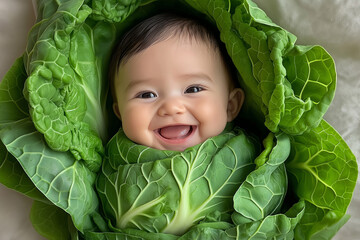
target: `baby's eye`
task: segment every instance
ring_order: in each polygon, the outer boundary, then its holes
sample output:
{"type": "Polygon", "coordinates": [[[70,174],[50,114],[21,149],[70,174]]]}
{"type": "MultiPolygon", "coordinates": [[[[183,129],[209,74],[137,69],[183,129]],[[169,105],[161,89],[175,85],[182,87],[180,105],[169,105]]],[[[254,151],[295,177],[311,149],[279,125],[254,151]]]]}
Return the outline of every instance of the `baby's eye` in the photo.
{"type": "Polygon", "coordinates": [[[151,92],[143,92],[139,93],[136,97],[137,98],[145,98],[143,99],[152,98],[156,98],[157,96],[155,93],[151,92]]]}
{"type": "Polygon", "coordinates": [[[190,86],[190,87],[186,89],[185,93],[196,93],[204,90],[204,88],[199,86],[190,86]]]}

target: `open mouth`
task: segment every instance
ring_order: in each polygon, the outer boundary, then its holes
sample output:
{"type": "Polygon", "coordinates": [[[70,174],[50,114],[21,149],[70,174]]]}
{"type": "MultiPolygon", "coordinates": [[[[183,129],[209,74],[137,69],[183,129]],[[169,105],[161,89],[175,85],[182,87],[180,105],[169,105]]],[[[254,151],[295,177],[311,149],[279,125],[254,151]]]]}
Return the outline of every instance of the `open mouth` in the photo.
{"type": "Polygon", "coordinates": [[[193,134],[196,128],[196,126],[190,125],[176,125],[172,126],[169,126],[157,129],[156,132],[161,138],[169,142],[173,142],[175,143],[180,141],[185,140],[193,134]]]}

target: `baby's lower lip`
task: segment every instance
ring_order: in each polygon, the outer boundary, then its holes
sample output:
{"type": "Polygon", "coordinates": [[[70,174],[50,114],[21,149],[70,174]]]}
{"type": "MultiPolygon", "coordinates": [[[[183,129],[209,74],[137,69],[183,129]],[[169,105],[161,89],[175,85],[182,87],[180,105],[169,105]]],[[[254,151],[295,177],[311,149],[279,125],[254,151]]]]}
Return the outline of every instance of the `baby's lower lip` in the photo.
{"type": "Polygon", "coordinates": [[[185,134],[177,137],[168,138],[162,135],[161,132],[162,128],[156,129],[155,132],[159,139],[165,143],[168,144],[174,145],[185,144],[193,135],[196,130],[197,127],[194,125],[178,125],[175,127],[185,127],[183,128],[189,127],[189,131],[185,134]]]}

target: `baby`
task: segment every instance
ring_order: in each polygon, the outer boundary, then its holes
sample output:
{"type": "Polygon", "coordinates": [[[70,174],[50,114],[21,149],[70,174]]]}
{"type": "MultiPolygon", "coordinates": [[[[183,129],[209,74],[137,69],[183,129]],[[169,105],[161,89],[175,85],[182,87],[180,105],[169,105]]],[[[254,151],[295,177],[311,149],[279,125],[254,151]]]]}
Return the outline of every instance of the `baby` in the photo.
{"type": "Polygon", "coordinates": [[[115,113],[122,123],[123,130],[127,137],[136,143],[160,150],[167,150],[182,151],[189,147],[199,144],[211,137],[218,135],[224,130],[227,123],[233,120],[238,115],[244,99],[244,92],[239,88],[235,87],[234,78],[228,61],[228,57],[214,31],[196,20],[172,14],[167,13],[157,15],[147,19],[137,25],[124,35],[114,54],[110,71],[112,92],[114,99],[113,108],[115,113]]]}

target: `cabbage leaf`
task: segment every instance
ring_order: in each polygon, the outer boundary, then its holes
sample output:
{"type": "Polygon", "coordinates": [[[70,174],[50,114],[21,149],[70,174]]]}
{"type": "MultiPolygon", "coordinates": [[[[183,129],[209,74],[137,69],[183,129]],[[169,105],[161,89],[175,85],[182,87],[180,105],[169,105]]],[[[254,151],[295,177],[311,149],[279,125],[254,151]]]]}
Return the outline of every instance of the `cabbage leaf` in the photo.
{"type": "Polygon", "coordinates": [[[12,186],[17,190],[34,199],[49,204],[50,202],[70,214],[73,219],[75,225],[81,232],[85,229],[96,229],[91,219],[98,206],[98,202],[95,191],[92,187],[95,180],[95,174],[90,171],[83,163],[76,160],[73,155],[67,152],[60,152],[52,150],[46,143],[42,134],[35,129],[34,125],[29,116],[29,111],[26,104],[18,104],[25,101],[19,86],[24,86],[24,71],[23,59],[19,58],[9,72],[2,81],[0,91],[0,107],[8,108],[9,110],[6,115],[0,115],[0,136],[2,144],[2,150],[8,150],[1,152],[2,169],[11,164],[15,166],[13,170],[7,172],[6,178],[2,182],[8,181],[7,186],[12,186]],[[15,158],[17,161],[16,165],[13,163],[15,158]],[[20,184],[15,186],[14,182],[20,184]],[[20,179],[16,178],[21,175],[20,179]]]}
{"type": "Polygon", "coordinates": [[[108,144],[109,162],[105,160],[102,172],[99,176],[97,183],[97,187],[106,215],[117,229],[132,228],[154,232],[161,232],[179,235],[187,231],[192,225],[206,218],[220,220],[225,218],[232,208],[232,199],[234,194],[247,175],[254,169],[254,160],[259,147],[240,130],[236,130],[236,134],[232,132],[222,134],[206,141],[181,153],[157,150],[132,143],[121,130],[108,144]]]}

